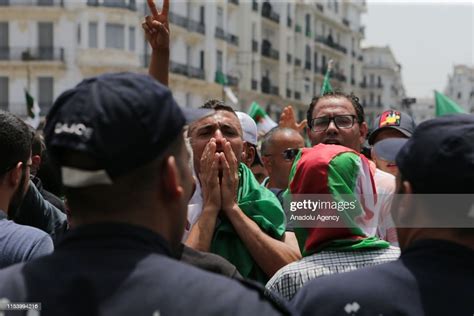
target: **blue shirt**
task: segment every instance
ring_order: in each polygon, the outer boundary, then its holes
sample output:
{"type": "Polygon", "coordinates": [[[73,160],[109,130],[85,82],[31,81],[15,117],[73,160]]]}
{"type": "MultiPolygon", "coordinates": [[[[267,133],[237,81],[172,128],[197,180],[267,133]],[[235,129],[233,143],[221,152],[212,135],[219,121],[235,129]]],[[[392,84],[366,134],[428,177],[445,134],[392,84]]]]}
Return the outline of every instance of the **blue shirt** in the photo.
{"type": "Polygon", "coordinates": [[[20,225],[8,219],[6,213],[0,210],[0,269],[16,263],[21,262],[28,261],[41,256],[51,253],[54,249],[52,240],[48,234],[36,228],[28,226],[20,225]]]}

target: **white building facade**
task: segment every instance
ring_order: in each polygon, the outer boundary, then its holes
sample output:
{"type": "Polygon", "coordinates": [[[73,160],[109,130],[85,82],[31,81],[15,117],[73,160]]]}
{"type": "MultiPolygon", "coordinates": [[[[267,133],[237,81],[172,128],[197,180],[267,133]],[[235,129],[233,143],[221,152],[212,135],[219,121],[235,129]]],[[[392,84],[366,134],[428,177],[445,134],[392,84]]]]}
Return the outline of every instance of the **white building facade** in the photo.
{"type": "Polygon", "coordinates": [[[368,47],[363,49],[363,79],[361,85],[362,91],[362,102],[365,107],[366,116],[370,126],[376,116],[385,110],[390,108],[399,109],[403,109],[402,102],[406,95],[401,76],[401,66],[397,61],[389,46],[383,47],[368,47]]]}
{"type": "MultiPolygon", "coordinates": [[[[240,101],[234,107],[246,110],[255,100],[276,119],[284,105],[293,104],[300,119],[304,118],[307,107],[314,95],[318,96],[329,59],[335,60],[331,82],[335,89],[362,95],[363,59],[360,43],[364,36],[364,28],[361,24],[361,15],[367,11],[364,0],[344,1],[306,1],[300,0],[285,2],[254,0],[250,1],[234,0],[192,1],[171,1],[170,17],[171,37],[170,86],[179,105],[196,108],[210,98],[224,98],[229,102],[216,78],[223,77],[240,101]]],[[[146,73],[150,54],[150,47],[145,43],[140,24],[146,12],[145,3],[132,0],[0,0],[0,107],[21,115],[26,115],[24,89],[28,89],[31,95],[39,102],[43,115],[49,110],[54,99],[65,90],[72,87],[84,78],[106,72],[129,71],[146,73]]]]}
{"type": "Polygon", "coordinates": [[[453,74],[448,76],[448,82],[445,90],[445,94],[462,107],[468,113],[474,113],[474,66],[462,65],[455,65],[453,70],[453,74]]]}

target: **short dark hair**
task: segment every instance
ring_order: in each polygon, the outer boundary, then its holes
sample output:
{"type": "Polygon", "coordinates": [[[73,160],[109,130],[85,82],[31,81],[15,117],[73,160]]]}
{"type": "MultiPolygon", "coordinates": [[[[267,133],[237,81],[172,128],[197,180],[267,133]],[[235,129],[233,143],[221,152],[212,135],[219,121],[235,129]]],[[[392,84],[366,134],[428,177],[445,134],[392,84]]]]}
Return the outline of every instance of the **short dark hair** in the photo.
{"type": "Polygon", "coordinates": [[[34,132],[32,140],[32,156],[37,155],[41,157],[42,157],[46,147],[43,137],[40,132],[34,132]]]}
{"type": "Polygon", "coordinates": [[[216,111],[221,110],[231,112],[235,114],[236,116],[235,110],[230,106],[226,105],[223,101],[216,99],[211,99],[207,101],[199,108],[206,109],[212,109],[216,111]]]}
{"type": "Polygon", "coordinates": [[[365,120],[364,110],[362,106],[359,101],[359,98],[352,93],[348,94],[338,91],[334,91],[332,92],[327,92],[322,95],[313,97],[308,109],[307,114],[307,123],[309,128],[313,127],[312,126],[312,121],[313,117],[312,117],[314,109],[319,100],[333,97],[340,98],[344,98],[350,101],[354,108],[356,113],[357,120],[359,124],[364,122],[365,120]]]}
{"type": "Polygon", "coordinates": [[[0,160],[0,176],[2,176],[12,168],[15,167],[18,162],[22,162],[26,164],[31,155],[31,149],[32,135],[27,124],[23,122],[20,118],[8,112],[0,110],[0,153],[1,151],[0,160]]]}

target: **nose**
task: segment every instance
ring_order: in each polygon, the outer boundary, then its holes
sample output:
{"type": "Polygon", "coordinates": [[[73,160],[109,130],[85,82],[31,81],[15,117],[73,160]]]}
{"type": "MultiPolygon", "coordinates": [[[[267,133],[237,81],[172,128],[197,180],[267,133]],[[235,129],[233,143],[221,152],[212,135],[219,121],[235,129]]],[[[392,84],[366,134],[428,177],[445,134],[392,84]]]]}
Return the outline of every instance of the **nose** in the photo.
{"type": "Polygon", "coordinates": [[[329,123],[327,130],[326,128],[326,133],[329,134],[336,134],[338,133],[338,129],[335,124],[333,119],[329,123]]]}
{"type": "Polygon", "coordinates": [[[214,132],[214,137],[216,140],[216,151],[219,152],[223,152],[224,148],[223,147],[226,141],[226,138],[225,138],[220,130],[221,129],[217,129],[215,133],[214,132]]]}

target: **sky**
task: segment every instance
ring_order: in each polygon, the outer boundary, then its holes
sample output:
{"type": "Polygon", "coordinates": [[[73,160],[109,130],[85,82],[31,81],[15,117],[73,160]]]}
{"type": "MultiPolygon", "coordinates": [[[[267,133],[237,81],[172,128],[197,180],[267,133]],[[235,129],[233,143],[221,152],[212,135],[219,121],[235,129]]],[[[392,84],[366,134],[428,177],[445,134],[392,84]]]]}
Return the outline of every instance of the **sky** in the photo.
{"type": "Polygon", "coordinates": [[[390,46],[397,60],[402,66],[402,78],[408,97],[433,97],[433,90],[444,91],[448,80],[448,75],[452,73],[454,64],[466,64],[474,67],[474,0],[456,1],[425,1],[419,0],[415,2],[399,0],[395,1],[367,0],[368,11],[362,17],[363,25],[365,25],[365,39],[362,43],[362,47],[371,46],[390,46]]]}

